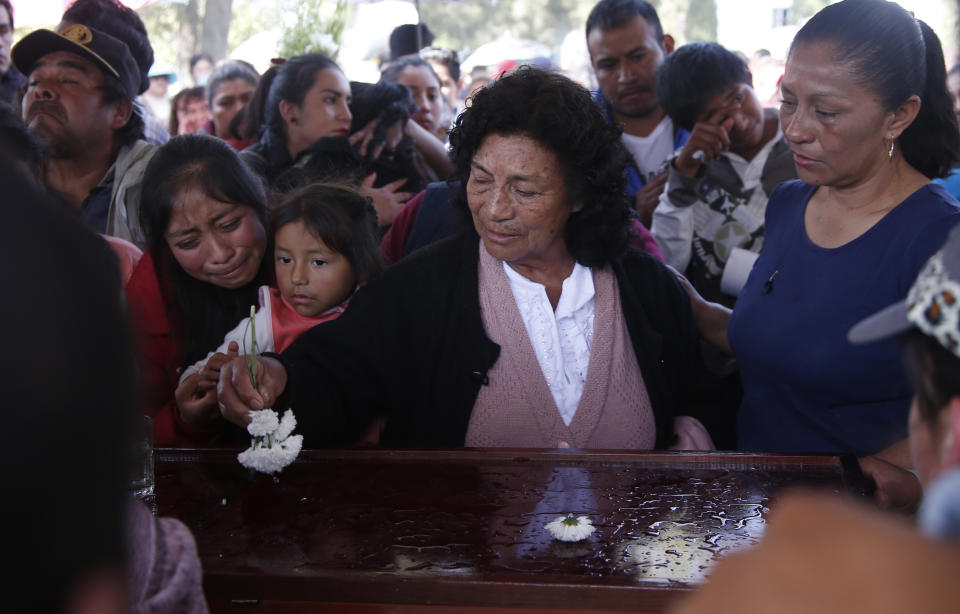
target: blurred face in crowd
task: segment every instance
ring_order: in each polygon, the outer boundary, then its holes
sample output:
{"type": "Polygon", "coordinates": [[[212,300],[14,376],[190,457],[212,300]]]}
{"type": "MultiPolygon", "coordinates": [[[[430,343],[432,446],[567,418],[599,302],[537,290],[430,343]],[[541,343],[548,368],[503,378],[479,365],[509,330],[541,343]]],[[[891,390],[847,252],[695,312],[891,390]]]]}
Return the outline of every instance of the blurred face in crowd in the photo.
{"type": "Polygon", "coordinates": [[[147,93],[152,96],[158,98],[162,98],[167,95],[169,87],[169,77],[162,75],[163,76],[149,77],[149,87],[147,93]]]}
{"type": "Polygon", "coordinates": [[[12,40],[13,28],[11,22],[10,16],[5,6],[0,5],[0,74],[6,73],[11,66],[10,55],[12,44],[12,40]]]}
{"type": "Polygon", "coordinates": [[[308,90],[301,105],[296,105],[289,101],[280,101],[280,111],[287,123],[287,147],[293,159],[298,153],[321,138],[333,136],[345,136],[349,134],[352,117],[349,107],[350,97],[350,84],[342,72],[334,67],[317,70],[313,86],[308,90]]]}
{"type": "Polygon", "coordinates": [[[626,117],[646,117],[659,109],[659,101],[654,88],[655,74],[665,57],[673,48],[673,39],[665,35],[663,41],[657,40],[656,32],[641,15],[637,15],[621,26],[608,29],[595,28],[589,32],[587,39],[591,62],[601,91],[615,112],[626,117]]]}
{"type": "Polygon", "coordinates": [[[397,76],[397,83],[407,86],[410,90],[417,108],[413,118],[418,124],[431,133],[436,133],[443,114],[441,96],[440,85],[428,66],[407,66],[397,76]]]}
{"type": "Polygon", "coordinates": [[[57,51],[42,56],[37,62],[28,78],[28,86],[22,102],[23,118],[28,127],[47,142],[54,157],[66,158],[88,152],[92,149],[112,145],[114,132],[124,126],[130,117],[132,106],[128,99],[105,105],[102,88],[105,81],[104,73],[93,63],[79,55],[64,51],[57,51]]]}
{"type": "Polygon", "coordinates": [[[441,62],[429,61],[440,80],[440,87],[441,93],[447,101],[452,109],[456,109],[459,102],[458,98],[460,89],[460,84],[453,80],[452,76],[448,67],[441,62]]]}
{"type": "Polygon", "coordinates": [[[564,239],[564,230],[571,214],[582,209],[582,204],[571,201],[556,155],[528,136],[491,134],[485,137],[473,159],[466,192],[468,204],[477,231],[486,249],[493,257],[506,262],[521,273],[524,267],[551,266],[559,262],[565,263],[571,260],[564,239]]]}
{"type": "Polygon", "coordinates": [[[220,83],[212,97],[212,107],[211,112],[215,135],[225,138],[229,133],[229,125],[238,112],[246,106],[252,98],[256,86],[244,79],[234,79],[220,83]]]}
{"type": "Polygon", "coordinates": [[[182,190],[175,201],[165,238],[166,242],[174,257],[185,273],[198,280],[224,288],[238,288],[252,281],[259,270],[266,247],[266,233],[253,208],[239,204],[223,202],[212,197],[198,187],[191,186],[182,190]]]}
{"type": "Polygon", "coordinates": [[[960,123],[960,71],[949,73],[947,79],[947,85],[953,101],[953,110],[960,123]]]}
{"type": "Polygon", "coordinates": [[[307,317],[313,317],[341,304],[349,295],[357,283],[352,267],[346,256],[328,247],[321,238],[309,231],[301,220],[282,226],[275,234],[275,268],[278,287],[283,297],[298,314],[307,317]]]}
{"type": "Polygon", "coordinates": [[[213,64],[208,59],[201,59],[196,62],[191,70],[191,75],[196,86],[200,86],[205,85],[214,68],[213,64]]]}
{"type": "Polygon", "coordinates": [[[799,178],[810,184],[843,187],[855,186],[871,177],[888,162],[888,125],[893,114],[886,111],[875,93],[851,78],[853,68],[834,62],[832,45],[824,42],[796,45],[789,56],[781,86],[780,122],[783,132],[793,152],[799,178]]]}
{"type": "Polygon", "coordinates": [[[203,129],[206,122],[210,117],[209,107],[203,97],[194,98],[186,97],[179,100],[176,109],[178,125],[178,134],[189,134],[198,132],[203,129]]]}

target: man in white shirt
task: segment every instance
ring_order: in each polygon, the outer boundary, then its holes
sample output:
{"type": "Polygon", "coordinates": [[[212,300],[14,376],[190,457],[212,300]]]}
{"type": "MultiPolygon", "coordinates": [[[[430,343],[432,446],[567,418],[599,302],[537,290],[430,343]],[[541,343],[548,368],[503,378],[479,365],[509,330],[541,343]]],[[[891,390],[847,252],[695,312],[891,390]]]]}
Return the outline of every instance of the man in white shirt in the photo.
{"type": "Polygon", "coordinates": [[[790,149],[783,137],[775,109],[764,109],[754,93],[750,71],[739,57],[717,43],[691,43],[680,48],[664,62],[657,76],[657,87],[663,108],[678,126],[692,131],[689,140],[670,160],[667,186],[653,215],[652,231],[660,246],[666,262],[686,275],[690,282],[706,299],[732,307],[739,288],[723,288],[721,283],[726,269],[736,267],[731,256],[735,250],[743,250],[742,281],[763,244],[765,209],[770,192],[783,181],[797,178],[790,149]]]}
{"type": "Polygon", "coordinates": [[[645,0],[602,0],[591,10],[586,27],[587,42],[592,64],[599,86],[596,98],[604,107],[609,121],[623,125],[623,142],[633,156],[634,163],[628,171],[628,192],[634,198],[636,211],[646,226],[650,226],[652,213],[664,188],[667,177],[664,161],[687,140],[689,132],[677,128],[661,107],[655,87],[655,73],[674,46],[673,37],[664,34],[655,9],[645,0]]]}

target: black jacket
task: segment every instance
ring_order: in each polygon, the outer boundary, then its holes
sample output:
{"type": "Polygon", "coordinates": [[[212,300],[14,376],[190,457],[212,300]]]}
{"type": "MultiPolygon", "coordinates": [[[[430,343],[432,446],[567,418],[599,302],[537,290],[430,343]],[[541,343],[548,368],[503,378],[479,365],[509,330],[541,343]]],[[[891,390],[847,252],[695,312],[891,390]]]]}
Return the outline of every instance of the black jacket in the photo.
{"type": "MultiPolygon", "coordinates": [[[[388,270],[383,277],[359,291],[342,317],[309,330],[282,355],[289,377],[287,391],[277,408],[293,407],[306,447],[345,445],[356,440],[373,415],[388,416],[380,443],[391,446],[463,446],[479,386],[488,384],[487,372],[499,356],[499,347],[485,335],[480,312],[478,286],[478,239],[475,234],[458,235],[421,250],[388,270]]],[[[612,265],[618,282],[626,322],[654,411],[657,428],[656,445],[660,449],[672,443],[672,418],[682,412],[687,394],[702,377],[698,338],[688,298],[672,274],[656,259],[640,251],[631,251],[612,265]]]]}

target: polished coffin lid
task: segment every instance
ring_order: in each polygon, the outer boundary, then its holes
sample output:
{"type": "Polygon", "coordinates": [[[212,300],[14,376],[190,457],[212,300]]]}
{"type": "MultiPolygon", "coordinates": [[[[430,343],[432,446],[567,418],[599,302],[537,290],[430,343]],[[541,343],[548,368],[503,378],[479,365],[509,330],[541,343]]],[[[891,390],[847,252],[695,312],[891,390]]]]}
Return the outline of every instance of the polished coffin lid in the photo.
{"type": "Polygon", "coordinates": [[[761,537],[775,495],[784,488],[801,487],[864,494],[862,477],[853,458],[832,456],[778,456],[731,453],[634,453],[490,449],[445,451],[383,450],[308,451],[276,477],[254,474],[238,465],[235,451],[157,450],[157,495],[160,515],[178,516],[194,531],[202,561],[208,599],[219,600],[400,603],[610,609],[655,611],[702,580],[719,555],[752,545],[761,537]],[[554,541],[543,527],[559,514],[589,515],[597,529],[587,541],[571,544],[554,541]]]}

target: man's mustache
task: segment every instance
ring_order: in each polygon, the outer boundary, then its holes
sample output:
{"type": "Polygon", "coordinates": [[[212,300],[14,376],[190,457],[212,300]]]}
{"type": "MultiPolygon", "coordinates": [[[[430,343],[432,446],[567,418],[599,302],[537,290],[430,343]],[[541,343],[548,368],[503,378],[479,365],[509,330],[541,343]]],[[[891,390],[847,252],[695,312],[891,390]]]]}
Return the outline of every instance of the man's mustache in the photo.
{"type": "Polygon", "coordinates": [[[66,115],[62,105],[55,101],[40,100],[33,103],[29,108],[27,118],[28,122],[35,115],[42,112],[52,115],[60,120],[64,120],[66,115]]]}

